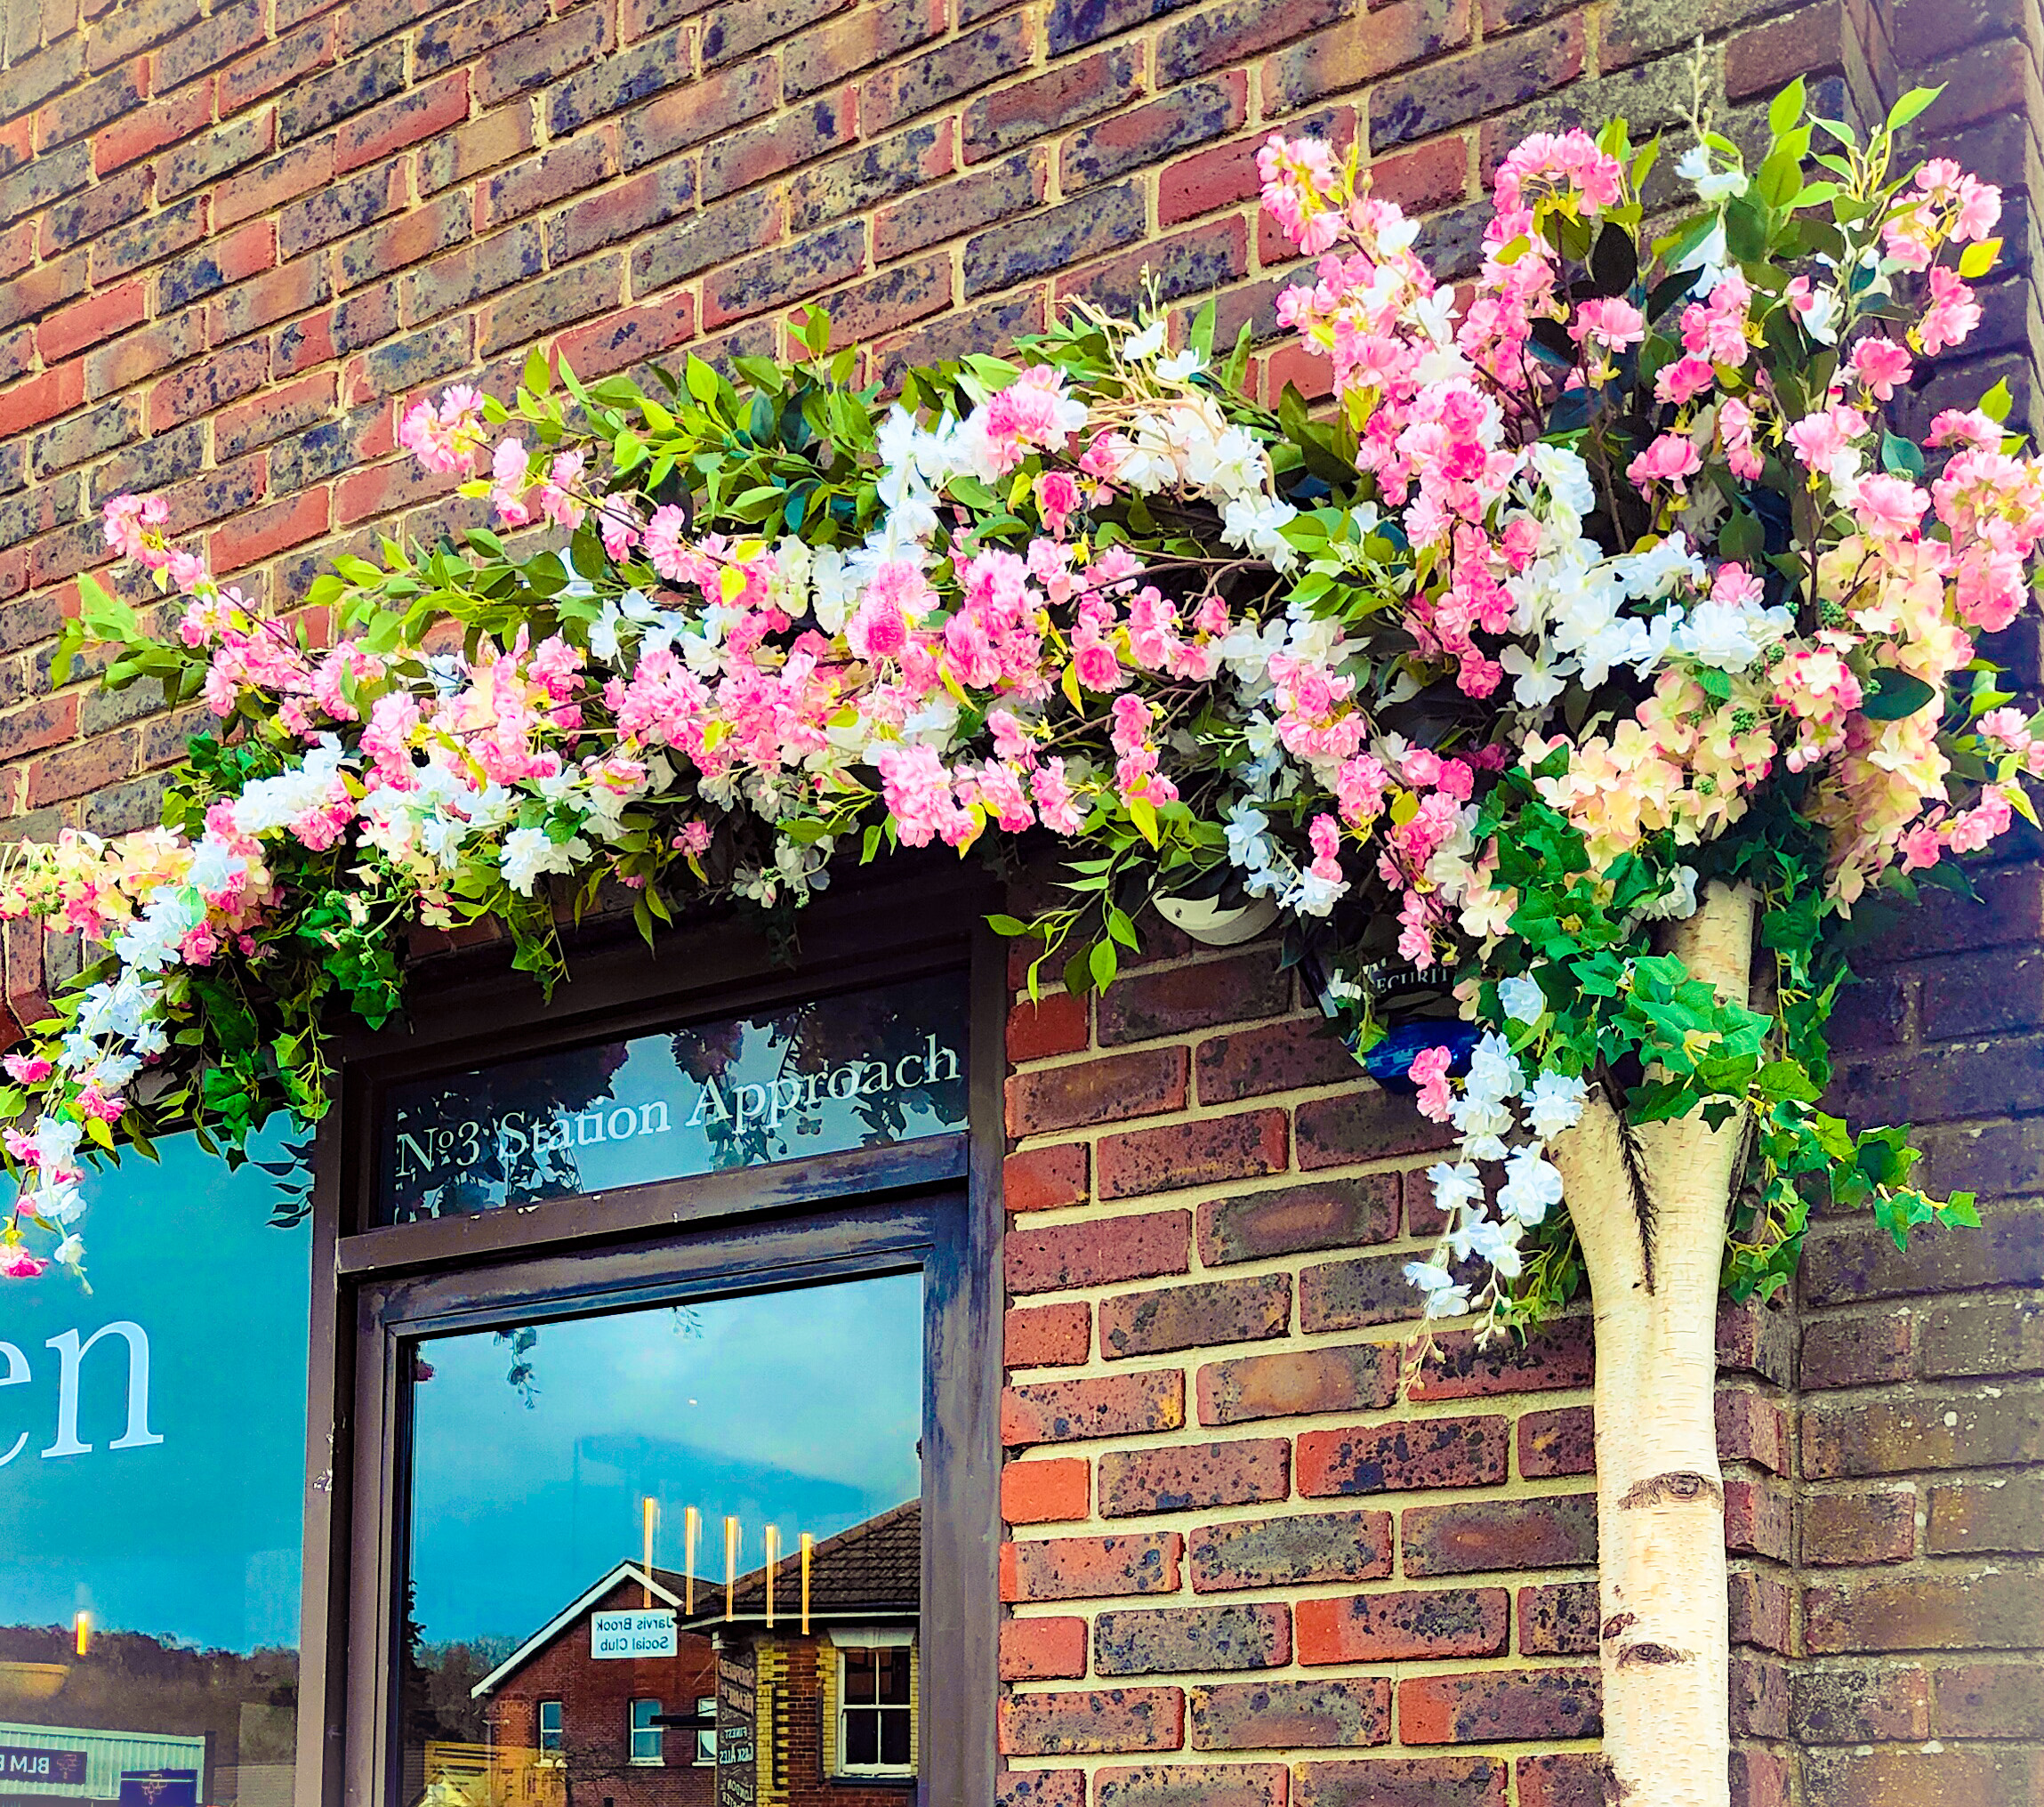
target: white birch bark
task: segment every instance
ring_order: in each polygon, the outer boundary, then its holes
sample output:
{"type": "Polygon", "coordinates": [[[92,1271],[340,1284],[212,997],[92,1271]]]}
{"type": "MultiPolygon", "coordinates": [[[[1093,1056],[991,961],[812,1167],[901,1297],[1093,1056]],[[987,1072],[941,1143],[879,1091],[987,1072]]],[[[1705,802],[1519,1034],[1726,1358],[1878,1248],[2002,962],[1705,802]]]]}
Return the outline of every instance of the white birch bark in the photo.
{"type": "MultiPolygon", "coordinates": [[[[1622,1801],[1632,1807],[1725,1807],[1728,1800],[1728,1631],[1722,1482],[1715,1440],[1716,1319],[1728,1198],[1745,1126],[1738,1115],[1713,1131],[1698,1117],[1637,1126],[1633,1140],[1652,1227],[1644,1234],[1615,1113],[1608,1101],[1594,1096],[1579,1127],[1557,1139],[1553,1150],[1591,1283],[1596,1339],[1595,1408],[1604,1746],[1622,1801]]],[[[1671,926],[1663,945],[1723,995],[1744,1001],[1749,990],[1754,906],[1751,891],[1712,885],[1694,917],[1671,926]]]]}

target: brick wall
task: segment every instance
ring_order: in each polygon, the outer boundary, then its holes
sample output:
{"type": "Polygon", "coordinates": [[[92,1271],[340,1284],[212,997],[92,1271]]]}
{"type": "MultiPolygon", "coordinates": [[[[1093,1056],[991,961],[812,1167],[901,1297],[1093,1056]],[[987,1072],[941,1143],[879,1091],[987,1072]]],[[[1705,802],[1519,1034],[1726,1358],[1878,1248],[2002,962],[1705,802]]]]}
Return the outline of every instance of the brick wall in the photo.
{"type": "MultiPolygon", "coordinates": [[[[101,561],[97,505],[123,488],[159,488],[219,568],[282,608],[334,553],[461,520],[470,508],[392,454],[398,411],[457,377],[506,391],[532,345],[562,351],[583,374],[774,345],[799,303],[823,298],[882,378],[904,360],[999,344],[1079,291],[1125,305],[1146,264],[1181,313],[1217,289],[1224,324],[1270,325],[1282,250],[1253,217],[1253,149],[1273,125],[1364,138],[1381,189],[1420,214],[1444,268],[1467,264],[1488,166],[1520,133],[1615,110],[1650,128],[1680,115],[1700,30],[1706,90],[1736,128],[1790,76],[1808,75],[1826,111],[1863,114],[1917,79],[1949,86],[1913,133],[2004,185],[2014,270],[1982,291],[1988,316],[1962,364],[1932,375],[1919,413],[2008,376],[2037,422],[2040,23],[2029,0],[0,0],[0,810],[11,835],[140,825],[188,729],[146,694],[50,690],[49,648],[79,572],[101,561]]],[[[1319,1045],[1267,950],[1205,957],[1178,949],[1089,1011],[1058,996],[1011,1021],[1009,1475],[1003,1723],[1014,1807],[1112,1807],[1595,1802],[1587,1343],[1578,1319],[1507,1359],[1456,1342],[1404,1405],[1395,1391],[1412,1327],[1398,1266],[1426,1232],[1426,1129],[1319,1045]]],[[[1894,1254],[1850,1220],[1817,1225],[1799,1299],[1724,1319],[1721,1421],[1734,1568],[1735,1780],[1750,1807],[2012,1807],[2040,1799],[2044,1369],[2044,883],[2032,843],[1986,883],[1992,912],[1945,907],[1889,931],[1844,1021],[1847,1101],[1928,1123],[1938,1179],[1982,1189],[1987,1228],[1894,1254]]],[[[33,1020],[49,981],[32,933],[5,933],[6,1008],[33,1020]]],[[[1271,349],[1254,374],[1265,394],[1321,367],[1271,349]]],[[[2033,632],[2008,649],[2027,685],[2038,680],[2033,632]]]]}

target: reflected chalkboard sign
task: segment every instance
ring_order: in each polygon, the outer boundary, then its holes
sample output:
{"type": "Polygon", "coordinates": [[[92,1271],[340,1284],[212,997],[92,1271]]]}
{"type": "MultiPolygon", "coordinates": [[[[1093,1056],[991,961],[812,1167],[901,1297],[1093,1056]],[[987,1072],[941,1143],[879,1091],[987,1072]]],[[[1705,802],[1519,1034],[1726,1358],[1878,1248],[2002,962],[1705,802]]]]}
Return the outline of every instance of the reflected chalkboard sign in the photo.
{"type": "Polygon", "coordinates": [[[775,1012],[558,1052],[393,1087],[386,1098],[382,1142],[380,1222],[397,1222],[463,1214],[656,1181],[906,1141],[965,1127],[966,1004],[962,976],[953,973],[815,1001],[775,1012]]]}

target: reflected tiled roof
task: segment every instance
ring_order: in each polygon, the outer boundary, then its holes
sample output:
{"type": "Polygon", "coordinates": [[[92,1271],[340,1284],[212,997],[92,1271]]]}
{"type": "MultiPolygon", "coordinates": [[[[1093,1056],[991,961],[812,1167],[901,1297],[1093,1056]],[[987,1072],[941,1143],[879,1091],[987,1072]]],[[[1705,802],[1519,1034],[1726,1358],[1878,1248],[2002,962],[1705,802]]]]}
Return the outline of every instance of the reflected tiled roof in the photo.
{"type": "MultiPolygon", "coordinates": [[[[913,1499],[816,1544],[811,1553],[811,1619],[849,1619],[869,1615],[904,1616],[919,1612],[921,1568],[921,1501],[913,1499]]],[[[777,1564],[774,1596],[777,1618],[799,1614],[801,1604],[800,1547],[798,1543],[784,1552],[777,1564]]],[[[731,1606],[736,1617],[755,1620],[764,1616],[766,1595],[764,1566],[737,1578],[731,1606]]],[[[707,1626],[724,1618],[723,1582],[697,1575],[696,1592],[696,1615],[688,1624],[707,1626]]],[[[680,1570],[656,1569],[658,1584],[679,1596],[686,1578],[680,1570]]]]}

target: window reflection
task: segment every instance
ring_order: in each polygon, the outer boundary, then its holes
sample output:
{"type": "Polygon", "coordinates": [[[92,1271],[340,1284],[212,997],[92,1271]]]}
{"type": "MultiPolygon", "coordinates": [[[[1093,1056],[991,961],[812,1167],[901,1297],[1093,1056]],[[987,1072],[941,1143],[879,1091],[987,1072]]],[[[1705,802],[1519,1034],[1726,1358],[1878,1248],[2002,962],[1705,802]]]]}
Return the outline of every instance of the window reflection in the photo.
{"type": "Polygon", "coordinates": [[[891,1807],[914,1777],[921,1562],[921,1281],[910,1274],[427,1340],[413,1359],[410,1570],[400,1689],[403,1807],[891,1807]]]}
{"type": "Polygon", "coordinates": [[[265,1138],[255,1162],[233,1172],[181,1136],[160,1143],[160,1166],[135,1156],[87,1181],[93,1229],[89,1293],[58,1271],[0,1290],[0,1800],[118,1802],[157,1807],[289,1807],[295,1751],[310,1232],[294,1216],[293,1159],[280,1140],[265,1138]]]}

